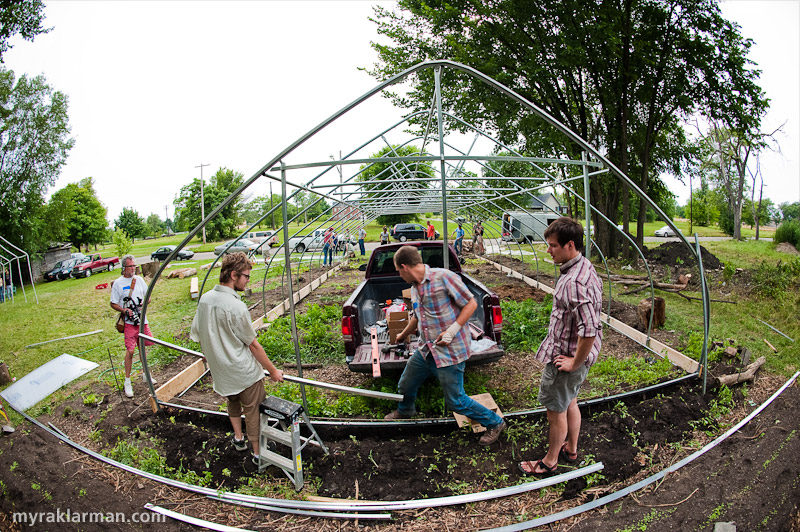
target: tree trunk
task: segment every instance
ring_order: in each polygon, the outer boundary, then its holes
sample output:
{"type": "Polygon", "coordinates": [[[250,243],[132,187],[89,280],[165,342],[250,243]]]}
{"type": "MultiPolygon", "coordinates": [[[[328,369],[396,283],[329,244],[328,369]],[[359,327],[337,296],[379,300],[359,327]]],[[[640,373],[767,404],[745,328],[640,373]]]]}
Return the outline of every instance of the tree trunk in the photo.
{"type": "Polygon", "coordinates": [[[665,321],[665,316],[666,306],[665,299],[660,297],[655,297],[655,304],[653,305],[651,298],[643,299],[638,305],[637,310],[637,314],[639,321],[640,330],[647,330],[650,324],[650,319],[651,309],[653,309],[652,327],[655,329],[664,325],[665,321]]]}

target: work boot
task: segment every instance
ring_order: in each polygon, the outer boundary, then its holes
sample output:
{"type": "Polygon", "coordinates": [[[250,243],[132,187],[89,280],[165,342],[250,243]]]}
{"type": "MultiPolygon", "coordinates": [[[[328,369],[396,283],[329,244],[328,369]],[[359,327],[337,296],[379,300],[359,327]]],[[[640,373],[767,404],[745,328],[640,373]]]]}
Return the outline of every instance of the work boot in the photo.
{"type": "Polygon", "coordinates": [[[411,415],[408,415],[400,413],[399,410],[395,410],[385,416],[384,418],[385,420],[389,420],[408,419],[412,417],[411,415]]]}
{"type": "Polygon", "coordinates": [[[488,428],[481,437],[478,443],[483,446],[488,446],[494,443],[498,438],[501,432],[506,429],[507,425],[505,421],[502,421],[500,424],[492,428],[488,428]]]}
{"type": "Polygon", "coordinates": [[[131,382],[130,378],[126,378],[124,382],[124,392],[126,396],[126,397],[131,398],[134,396],[131,382]]]}

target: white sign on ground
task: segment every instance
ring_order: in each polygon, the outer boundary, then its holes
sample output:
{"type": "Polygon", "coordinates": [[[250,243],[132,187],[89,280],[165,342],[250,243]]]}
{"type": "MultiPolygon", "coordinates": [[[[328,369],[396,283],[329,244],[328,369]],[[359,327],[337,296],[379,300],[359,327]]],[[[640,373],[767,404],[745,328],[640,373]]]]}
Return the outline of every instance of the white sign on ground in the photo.
{"type": "Polygon", "coordinates": [[[68,383],[96,368],[99,364],[67,354],[62,355],[44,364],[18,380],[0,393],[1,396],[18,410],[23,411],[34,405],[68,383]]]}

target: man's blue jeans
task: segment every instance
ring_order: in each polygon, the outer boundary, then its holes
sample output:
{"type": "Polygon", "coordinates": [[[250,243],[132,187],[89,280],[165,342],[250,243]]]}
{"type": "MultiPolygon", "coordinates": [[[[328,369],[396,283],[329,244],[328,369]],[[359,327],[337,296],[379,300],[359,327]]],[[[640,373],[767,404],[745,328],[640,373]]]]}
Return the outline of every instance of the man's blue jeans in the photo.
{"type": "Polygon", "coordinates": [[[360,239],[358,240],[360,251],[360,255],[363,256],[365,255],[365,243],[364,239],[360,239]]]}
{"type": "Polygon", "coordinates": [[[328,259],[330,256],[330,262],[332,265],[333,261],[333,254],[331,248],[331,243],[327,243],[323,245],[323,265],[327,265],[328,263],[328,259]]]}
{"type": "Polygon", "coordinates": [[[501,417],[466,395],[463,385],[464,362],[441,368],[437,368],[432,356],[425,357],[417,349],[409,359],[398,384],[398,391],[405,397],[399,404],[398,410],[402,415],[412,416],[416,412],[415,401],[418,389],[429,376],[436,376],[443,390],[446,405],[450,410],[466,416],[472,420],[488,428],[496,427],[503,421],[501,417]]]}
{"type": "Polygon", "coordinates": [[[461,255],[462,251],[463,243],[463,238],[458,238],[455,242],[454,246],[455,250],[458,255],[461,255]]]}

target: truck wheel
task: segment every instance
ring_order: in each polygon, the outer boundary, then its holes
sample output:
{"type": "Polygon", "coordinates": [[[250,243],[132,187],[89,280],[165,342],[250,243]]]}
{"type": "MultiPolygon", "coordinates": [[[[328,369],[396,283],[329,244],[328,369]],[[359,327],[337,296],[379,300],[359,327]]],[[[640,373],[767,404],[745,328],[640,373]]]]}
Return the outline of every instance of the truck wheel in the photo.
{"type": "Polygon", "coordinates": [[[114,268],[114,264],[113,263],[109,263],[107,269],[107,271],[111,272],[114,268]]]}
{"type": "Polygon", "coordinates": [[[406,236],[405,235],[401,235],[399,239],[402,242],[406,242],[407,240],[406,236]]]}
{"type": "Polygon", "coordinates": [[[304,252],[306,248],[304,244],[300,243],[295,249],[298,253],[302,253],[304,252]]]}
{"type": "Polygon", "coordinates": [[[92,275],[92,271],[90,268],[86,270],[85,275],[87,278],[91,276],[92,275]]]}

